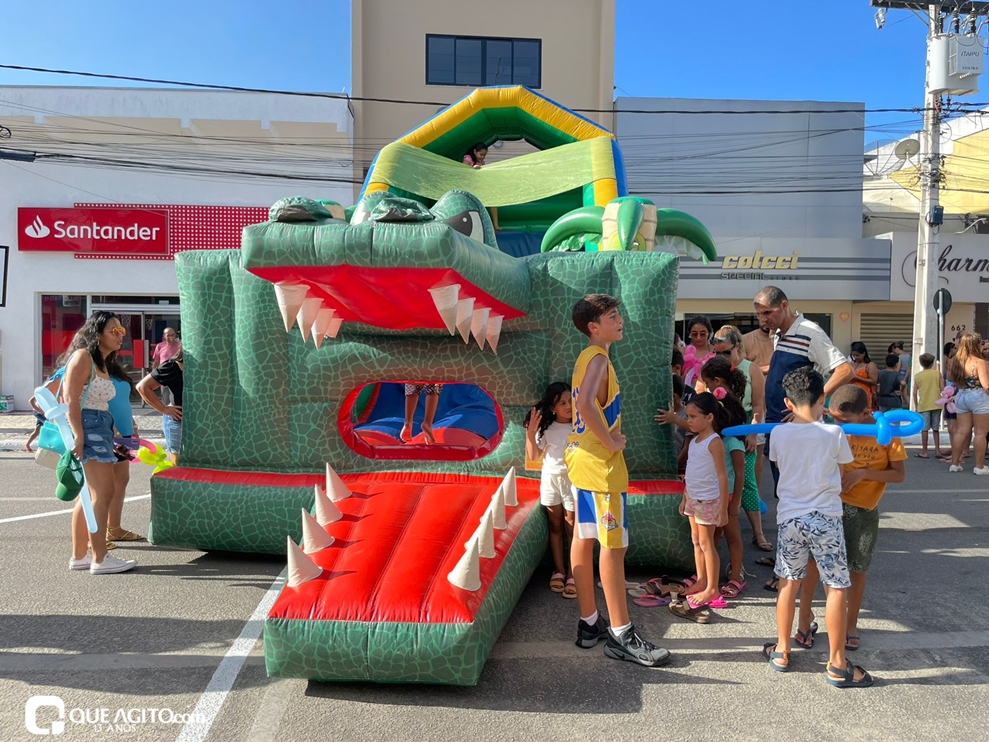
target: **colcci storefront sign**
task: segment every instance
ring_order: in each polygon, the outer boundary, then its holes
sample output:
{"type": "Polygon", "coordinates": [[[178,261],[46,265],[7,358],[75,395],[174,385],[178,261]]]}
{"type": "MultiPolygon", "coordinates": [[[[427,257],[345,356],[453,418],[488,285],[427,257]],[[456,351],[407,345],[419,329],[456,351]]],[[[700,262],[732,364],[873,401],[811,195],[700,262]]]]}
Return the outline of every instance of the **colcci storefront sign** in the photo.
{"type": "Polygon", "coordinates": [[[681,258],[678,298],[703,298],[750,299],[766,284],[788,284],[800,282],[793,290],[804,300],[884,300],[888,298],[890,267],[889,241],[852,238],[767,238],[753,237],[716,240],[720,258],[706,265],[699,261],[681,258]]]}
{"type": "Polygon", "coordinates": [[[779,256],[763,255],[762,250],[757,250],[754,255],[726,255],[722,261],[722,278],[730,279],[740,277],[726,272],[733,271],[767,271],[771,270],[794,271],[798,270],[799,251],[794,251],[790,256],[779,256]]]}

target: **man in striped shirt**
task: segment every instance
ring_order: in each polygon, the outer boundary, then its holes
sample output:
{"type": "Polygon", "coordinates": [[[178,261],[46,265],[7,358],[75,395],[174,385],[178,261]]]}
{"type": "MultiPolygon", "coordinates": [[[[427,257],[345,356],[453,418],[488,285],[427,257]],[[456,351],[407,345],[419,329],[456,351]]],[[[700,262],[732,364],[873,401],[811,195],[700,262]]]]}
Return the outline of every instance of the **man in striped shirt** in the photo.
{"type": "MultiPolygon", "coordinates": [[[[766,286],[755,296],[754,305],[761,329],[775,335],[775,349],[771,358],[765,386],[766,423],[785,422],[791,417],[784,404],[782,381],[786,374],[799,368],[812,367],[824,376],[831,374],[825,385],[825,395],[829,396],[836,389],[854,377],[854,372],[844,356],[833,344],[825,332],[815,323],[798,314],[791,308],[784,292],[776,286],[766,286]]],[[[774,462],[770,462],[775,484],[778,480],[779,471],[774,462]]]]}

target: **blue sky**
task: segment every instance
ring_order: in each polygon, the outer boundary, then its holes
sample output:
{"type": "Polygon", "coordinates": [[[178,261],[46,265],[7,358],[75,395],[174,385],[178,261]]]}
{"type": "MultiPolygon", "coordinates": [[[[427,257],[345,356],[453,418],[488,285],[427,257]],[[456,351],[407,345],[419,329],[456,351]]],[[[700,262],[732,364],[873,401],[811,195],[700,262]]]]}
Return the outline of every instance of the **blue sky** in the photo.
{"type": "MultiPolygon", "coordinates": [[[[828,100],[864,102],[868,108],[922,106],[926,27],[908,11],[889,11],[886,28],[877,31],[868,0],[764,0],[758,3],[708,3],[666,0],[617,0],[615,94],[636,96],[789,100],[828,100]]],[[[103,0],[94,4],[73,0],[7,3],[1,19],[6,32],[0,47],[0,63],[280,89],[339,92],[350,87],[349,0],[286,0],[276,3],[247,0],[175,1],[167,5],[103,0]]],[[[911,114],[869,115],[867,141],[901,136],[919,127],[919,119],[911,114]]],[[[113,82],[0,69],[0,85],[39,84],[99,85],[113,82]]],[[[497,0],[490,0],[490,13],[497,9],[497,0]]]]}

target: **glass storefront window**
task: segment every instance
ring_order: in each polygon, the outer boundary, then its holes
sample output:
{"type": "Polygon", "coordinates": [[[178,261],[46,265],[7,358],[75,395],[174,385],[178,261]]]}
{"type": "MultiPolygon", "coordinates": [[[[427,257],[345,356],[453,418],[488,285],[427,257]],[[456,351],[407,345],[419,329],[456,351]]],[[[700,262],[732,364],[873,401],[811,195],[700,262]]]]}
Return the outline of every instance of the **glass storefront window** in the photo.
{"type": "Polygon", "coordinates": [[[86,298],[82,295],[47,295],[42,295],[42,358],[43,374],[46,379],[57,369],[56,362],[60,355],[67,350],[76,332],[83,324],[88,316],[86,298]]]}
{"type": "Polygon", "coordinates": [[[180,301],[179,296],[154,296],[94,295],[91,297],[94,304],[118,304],[141,305],[178,305],[180,301]]]}

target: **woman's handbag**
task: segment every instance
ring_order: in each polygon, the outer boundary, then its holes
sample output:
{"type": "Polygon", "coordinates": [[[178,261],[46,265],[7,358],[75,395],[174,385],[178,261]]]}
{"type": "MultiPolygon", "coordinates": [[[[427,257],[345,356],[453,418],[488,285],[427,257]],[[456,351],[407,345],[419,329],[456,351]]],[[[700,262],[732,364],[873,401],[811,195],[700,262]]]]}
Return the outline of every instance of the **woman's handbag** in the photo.
{"type": "Polygon", "coordinates": [[[50,420],[46,420],[41,429],[38,440],[38,444],[39,448],[61,456],[66,451],[60,430],[56,424],[50,420]]]}
{"type": "MultiPolygon", "coordinates": [[[[35,457],[36,463],[50,469],[55,469],[66,450],[60,429],[57,424],[50,420],[46,420],[41,429],[38,440],[38,450],[35,457]]],[[[93,365],[89,382],[79,407],[84,407],[95,374],[95,365],[93,365]]],[[[60,400],[64,380],[64,375],[55,398],[60,400]]]]}

